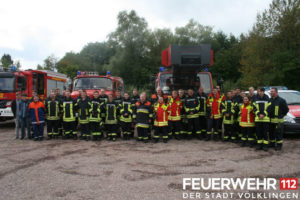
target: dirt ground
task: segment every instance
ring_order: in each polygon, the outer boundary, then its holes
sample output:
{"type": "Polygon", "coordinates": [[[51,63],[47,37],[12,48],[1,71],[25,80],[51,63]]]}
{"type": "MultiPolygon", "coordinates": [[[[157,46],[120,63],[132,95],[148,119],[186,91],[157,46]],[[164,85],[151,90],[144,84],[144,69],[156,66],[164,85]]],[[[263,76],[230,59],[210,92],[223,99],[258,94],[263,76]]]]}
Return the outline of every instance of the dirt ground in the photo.
{"type": "Polygon", "coordinates": [[[105,141],[95,142],[89,141],[57,140],[37,142],[29,140],[14,140],[14,123],[0,123],[0,199],[10,200],[19,199],[33,200],[60,199],[137,199],[141,200],[166,199],[182,199],[182,178],[199,178],[224,177],[230,178],[239,177],[271,177],[275,178],[286,177],[300,177],[300,135],[290,136],[284,140],[283,151],[279,152],[272,150],[268,152],[256,151],[247,147],[241,148],[238,144],[208,141],[208,142],[195,140],[189,141],[180,141],[172,140],[167,144],[139,143],[133,140],[111,142],[105,141]]]}

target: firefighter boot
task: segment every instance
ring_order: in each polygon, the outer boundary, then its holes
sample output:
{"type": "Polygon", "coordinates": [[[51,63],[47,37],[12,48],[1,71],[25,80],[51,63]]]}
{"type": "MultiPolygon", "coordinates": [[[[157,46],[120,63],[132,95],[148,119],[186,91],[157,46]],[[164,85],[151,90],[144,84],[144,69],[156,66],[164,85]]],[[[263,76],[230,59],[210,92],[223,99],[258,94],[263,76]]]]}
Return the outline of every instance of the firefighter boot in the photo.
{"type": "Polygon", "coordinates": [[[198,140],[202,140],[203,138],[202,134],[198,134],[197,136],[198,140]]]}
{"type": "Polygon", "coordinates": [[[90,140],[90,136],[88,134],[86,137],[85,135],[85,140],[88,141],[90,140]]]}
{"type": "Polygon", "coordinates": [[[257,144],[256,149],[257,150],[262,150],[263,146],[263,144],[257,144]]]}
{"type": "Polygon", "coordinates": [[[269,143],[269,147],[271,148],[275,148],[275,140],[273,143],[273,141],[269,143]]]}
{"type": "Polygon", "coordinates": [[[278,151],[282,150],[282,144],[278,144],[275,146],[275,150],[278,151]]]}
{"type": "Polygon", "coordinates": [[[212,134],[208,133],[207,132],[205,140],[208,141],[211,139],[211,135],[212,134]]]}
{"type": "Polygon", "coordinates": [[[216,141],[220,140],[219,139],[219,137],[218,133],[216,133],[213,135],[213,139],[216,141]]]}
{"type": "Polygon", "coordinates": [[[155,138],[153,139],[154,143],[158,143],[159,139],[157,138],[155,138]]]}
{"type": "Polygon", "coordinates": [[[93,135],[93,141],[97,141],[97,137],[99,136],[93,135]]]}
{"type": "Polygon", "coordinates": [[[246,141],[244,140],[242,140],[241,145],[241,147],[245,147],[246,145],[246,141]]]}
{"type": "Polygon", "coordinates": [[[263,144],[263,149],[264,151],[268,151],[268,144],[263,144]]]}
{"type": "Polygon", "coordinates": [[[74,134],[73,136],[73,140],[77,140],[77,134],[74,134]]]}
{"type": "Polygon", "coordinates": [[[255,146],[255,142],[254,141],[250,141],[249,147],[252,148],[255,146]]]}
{"type": "Polygon", "coordinates": [[[52,135],[48,135],[48,136],[47,140],[51,140],[52,139],[52,135]]]}
{"type": "Polygon", "coordinates": [[[167,143],[168,141],[167,137],[166,139],[165,137],[163,140],[163,143],[167,143]]]}

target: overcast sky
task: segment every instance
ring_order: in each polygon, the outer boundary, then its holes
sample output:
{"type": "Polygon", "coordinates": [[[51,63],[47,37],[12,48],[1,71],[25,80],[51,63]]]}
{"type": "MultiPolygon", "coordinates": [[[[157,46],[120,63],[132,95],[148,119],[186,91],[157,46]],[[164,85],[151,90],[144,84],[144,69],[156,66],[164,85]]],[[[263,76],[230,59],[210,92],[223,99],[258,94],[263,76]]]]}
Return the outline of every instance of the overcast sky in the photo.
{"type": "Polygon", "coordinates": [[[115,29],[117,25],[117,14],[123,10],[135,10],[139,16],[144,17],[151,29],[170,27],[173,31],[175,27],[184,25],[192,18],[204,25],[208,25],[213,26],[215,31],[221,30],[228,34],[232,33],[237,36],[250,30],[255,21],[257,13],[267,9],[272,0],[6,0],[1,2],[0,7],[0,57],[5,53],[9,53],[14,60],[20,60],[23,68],[36,68],[37,64],[42,64],[44,59],[48,56],[52,54],[59,58],[63,57],[65,53],[70,51],[79,52],[83,46],[90,42],[103,41],[107,39],[107,35],[115,29]]]}

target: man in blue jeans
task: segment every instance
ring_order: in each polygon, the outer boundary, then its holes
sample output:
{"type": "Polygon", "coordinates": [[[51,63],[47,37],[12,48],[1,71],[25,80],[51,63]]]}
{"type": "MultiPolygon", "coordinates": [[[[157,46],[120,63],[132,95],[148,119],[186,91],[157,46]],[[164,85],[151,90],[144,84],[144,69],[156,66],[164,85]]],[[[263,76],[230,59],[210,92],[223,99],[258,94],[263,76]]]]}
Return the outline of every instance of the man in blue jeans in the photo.
{"type": "Polygon", "coordinates": [[[20,92],[16,92],[16,99],[12,101],[12,104],[11,109],[13,113],[15,121],[15,129],[16,139],[19,139],[19,135],[20,121],[18,115],[19,109],[19,105],[21,101],[21,94],[20,92]]]}
{"type": "Polygon", "coordinates": [[[28,109],[29,101],[27,101],[27,97],[26,94],[22,94],[21,97],[21,101],[19,105],[18,119],[19,119],[21,130],[21,140],[23,140],[24,139],[26,135],[25,130],[25,126],[27,129],[27,136],[29,140],[31,137],[30,131],[30,126],[29,124],[30,122],[28,109]]]}

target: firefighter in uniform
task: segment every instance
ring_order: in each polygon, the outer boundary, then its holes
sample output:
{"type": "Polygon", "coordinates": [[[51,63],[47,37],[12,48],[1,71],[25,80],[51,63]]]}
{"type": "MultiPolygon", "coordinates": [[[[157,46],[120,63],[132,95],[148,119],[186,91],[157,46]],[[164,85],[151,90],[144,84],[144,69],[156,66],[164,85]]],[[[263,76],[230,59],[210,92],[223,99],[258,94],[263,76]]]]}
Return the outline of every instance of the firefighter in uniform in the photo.
{"type": "Polygon", "coordinates": [[[211,136],[213,127],[214,131],[213,137],[217,142],[221,134],[222,133],[220,129],[222,121],[222,114],[221,110],[222,100],[218,94],[216,88],[213,88],[212,93],[213,94],[208,97],[207,106],[210,110],[209,113],[210,115],[207,121],[208,125],[207,123],[208,130],[207,128],[207,136],[206,140],[209,140],[211,136]]]}
{"type": "MultiPolygon", "coordinates": [[[[226,97],[224,93],[222,93],[221,89],[221,85],[216,85],[216,90],[217,88],[219,98],[222,100],[223,103],[226,99],[226,97]]],[[[221,138],[222,136],[222,128],[223,118],[222,116],[221,121],[219,124],[218,131],[221,138]]]]}
{"type": "Polygon", "coordinates": [[[255,115],[253,111],[253,107],[251,104],[248,96],[245,96],[243,99],[243,103],[240,108],[240,125],[242,134],[242,138],[241,139],[242,143],[241,146],[246,146],[248,140],[248,142],[250,147],[254,147],[255,145],[254,130],[255,132],[255,123],[254,121],[255,115]]]}
{"type": "Polygon", "coordinates": [[[138,101],[139,101],[140,98],[138,94],[138,90],[137,89],[133,89],[133,91],[131,99],[133,104],[134,104],[138,101]]]}
{"type": "Polygon", "coordinates": [[[86,141],[90,140],[89,120],[90,112],[89,114],[90,108],[90,102],[87,97],[86,91],[84,90],[83,89],[81,96],[81,98],[77,101],[76,106],[76,107],[78,111],[78,120],[80,125],[81,135],[81,139],[85,139],[86,141]]]}
{"type": "Polygon", "coordinates": [[[170,106],[164,102],[164,101],[163,97],[159,97],[158,102],[155,103],[153,107],[154,111],[153,117],[154,119],[154,125],[155,129],[154,136],[154,142],[157,143],[161,134],[162,134],[163,142],[166,143],[167,143],[168,139],[168,115],[170,111],[170,106]]]}
{"type": "Polygon", "coordinates": [[[90,102],[91,107],[90,109],[90,113],[89,122],[91,133],[92,131],[93,140],[96,141],[101,139],[101,133],[102,135],[101,128],[103,124],[101,117],[101,105],[99,97],[99,92],[94,90],[93,97],[90,102]]]}
{"type": "Polygon", "coordinates": [[[129,140],[131,136],[132,119],[133,109],[134,105],[132,101],[129,97],[129,95],[126,91],[126,93],[124,93],[124,98],[122,101],[119,105],[120,113],[120,121],[122,129],[123,135],[123,139],[125,140],[129,140]]]}
{"type": "MultiPolygon", "coordinates": [[[[185,138],[186,138],[187,133],[188,121],[186,117],[185,108],[184,110],[184,106],[183,104],[183,109],[181,111],[181,127],[180,134],[182,139],[185,138]]],[[[186,99],[184,92],[184,90],[183,89],[179,89],[178,93],[179,95],[180,101],[185,102],[185,97],[186,99]]]]}
{"type": "Polygon", "coordinates": [[[199,124],[202,136],[202,137],[206,137],[207,122],[206,115],[206,110],[207,96],[204,92],[204,88],[201,86],[198,91],[197,97],[200,104],[199,117],[199,124]]]}
{"type": "Polygon", "coordinates": [[[269,106],[269,110],[268,112],[271,120],[270,127],[270,136],[269,134],[270,140],[270,147],[275,147],[275,150],[280,150],[282,149],[283,139],[283,129],[284,117],[289,111],[286,101],[282,98],[278,96],[278,92],[277,88],[272,88],[271,91],[271,105],[269,106]]]}
{"type": "Polygon", "coordinates": [[[151,102],[146,100],[146,93],[144,92],[140,95],[140,99],[136,104],[134,108],[133,117],[134,120],[135,118],[137,131],[138,132],[138,136],[137,140],[139,141],[143,141],[146,143],[147,143],[149,139],[148,134],[148,130],[150,126],[152,118],[153,118],[153,111],[152,107],[151,102]]]}
{"type": "MultiPolygon", "coordinates": [[[[122,96],[121,95],[121,91],[117,90],[116,93],[116,97],[114,99],[115,103],[119,106],[123,100],[122,96]]],[[[117,128],[117,137],[119,138],[121,137],[120,124],[119,122],[121,121],[118,119],[117,128]]]]}
{"type": "Polygon", "coordinates": [[[235,137],[233,134],[234,112],[235,114],[235,104],[232,100],[232,94],[230,90],[228,93],[227,91],[227,98],[222,104],[223,123],[224,125],[224,141],[229,141],[230,139],[234,139],[235,137]]]}
{"type": "MultiPolygon", "coordinates": [[[[101,89],[101,92],[99,98],[101,104],[103,104],[107,102],[108,98],[109,97],[105,94],[105,90],[103,89],[101,89]]],[[[104,121],[105,119],[105,112],[102,112],[101,115],[102,120],[104,121]]]]}
{"type": "MultiPolygon", "coordinates": [[[[131,99],[133,105],[132,109],[134,110],[134,107],[137,101],[138,102],[140,99],[140,95],[139,97],[138,91],[137,89],[133,89],[133,91],[131,99]]],[[[131,130],[131,136],[133,139],[134,135],[134,132],[135,126],[133,122],[132,121],[131,130]]]]}
{"type": "MultiPolygon", "coordinates": [[[[61,94],[60,88],[56,88],[56,97],[57,101],[61,102],[63,100],[64,96],[62,95],[61,94]]],[[[59,135],[63,135],[63,125],[62,120],[60,117],[58,124],[58,129],[59,135]]]]}
{"type": "Polygon", "coordinates": [[[55,97],[55,93],[51,93],[49,99],[48,97],[45,101],[45,105],[47,118],[47,129],[48,139],[57,138],[59,133],[58,131],[58,127],[60,118],[60,112],[59,114],[60,107],[60,103],[55,97]]]}
{"type": "Polygon", "coordinates": [[[235,119],[234,126],[234,130],[236,137],[234,140],[235,141],[241,140],[242,135],[241,130],[241,128],[239,124],[240,120],[239,112],[240,108],[243,103],[243,99],[241,95],[240,94],[240,89],[238,88],[236,88],[235,93],[235,97],[233,99],[234,103],[235,101],[236,107],[236,111],[234,119],[235,119]]]}
{"type": "Polygon", "coordinates": [[[268,151],[268,143],[269,145],[268,138],[268,134],[270,119],[268,113],[268,108],[270,105],[270,101],[267,95],[264,94],[265,89],[263,88],[259,88],[258,91],[258,95],[253,99],[253,103],[255,115],[256,134],[257,138],[257,145],[256,149],[259,150],[263,149],[264,151],[268,151]]]}
{"type": "Polygon", "coordinates": [[[103,104],[103,109],[105,113],[105,123],[107,134],[107,139],[109,140],[116,141],[117,134],[118,120],[119,110],[118,105],[113,99],[112,94],[109,94],[108,96],[108,100],[107,102],[103,104]]]}
{"type": "Polygon", "coordinates": [[[76,122],[75,106],[76,102],[71,96],[70,91],[66,91],[65,93],[65,97],[60,104],[60,109],[61,107],[63,125],[64,133],[67,137],[68,136],[72,134],[73,139],[76,140],[77,138],[77,133],[76,122]]]}
{"type": "Polygon", "coordinates": [[[200,105],[198,99],[194,94],[193,88],[188,90],[188,95],[184,102],[184,107],[187,119],[188,119],[188,126],[187,139],[192,139],[193,130],[194,130],[199,140],[202,137],[199,125],[198,114],[200,107],[200,105]]]}
{"type": "Polygon", "coordinates": [[[179,140],[181,139],[180,135],[181,125],[181,113],[183,105],[183,104],[178,95],[178,91],[174,90],[172,92],[172,97],[169,102],[170,109],[170,113],[168,117],[169,123],[169,129],[171,132],[172,133],[168,135],[172,135],[173,131],[175,134],[175,139],[179,140]]]}

